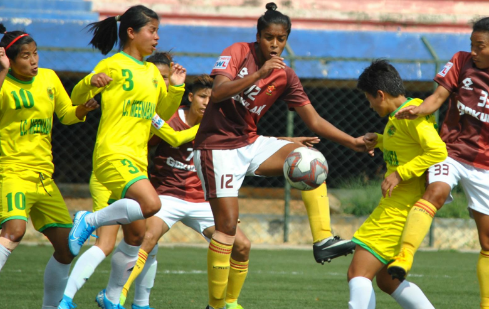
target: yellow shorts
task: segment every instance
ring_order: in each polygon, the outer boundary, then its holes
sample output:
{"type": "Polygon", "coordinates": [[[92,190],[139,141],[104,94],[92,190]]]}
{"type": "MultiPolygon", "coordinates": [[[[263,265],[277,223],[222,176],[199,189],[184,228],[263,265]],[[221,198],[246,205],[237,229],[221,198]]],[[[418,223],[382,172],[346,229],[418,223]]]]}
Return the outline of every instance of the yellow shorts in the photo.
{"type": "Polygon", "coordinates": [[[111,193],[95,176],[94,172],[92,172],[90,180],[89,185],[90,192],[93,200],[93,210],[94,212],[102,209],[109,205],[109,203],[108,203],[111,193]]]}
{"type": "Polygon", "coordinates": [[[109,204],[125,197],[126,192],[131,185],[142,179],[148,179],[146,167],[131,159],[123,158],[125,159],[110,160],[102,161],[94,167],[94,173],[99,182],[108,189],[111,193],[109,200],[109,204]]]}
{"type": "Polygon", "coordinates": [[[41,176],[38,172],[29,171],[20,173],[0,174],[0,191],[1,195],[0,206],[0,226],[5,222],[14,219],[28,220],[29,214],[36,230],[40,232],[51,227],[55,227],[72,228],[72,220],[62,196],[53,179],[46,176],[41,176]],[[41,177],[47,177],[42,180],[41,177]]]}
{"type": "Polygon", "coordinates": [[[387,264],[398,254],[400,247],[400,239],[403,231],[407,216],[414,203],[421,198],[424,191],[424,181],[415,181],[407,184],[403,184],[396,187],[393,191],[391,197],[383,198],[380,200],[379,204],[354,235],[352,241],[370,252],[383,263],[387,264]]]}

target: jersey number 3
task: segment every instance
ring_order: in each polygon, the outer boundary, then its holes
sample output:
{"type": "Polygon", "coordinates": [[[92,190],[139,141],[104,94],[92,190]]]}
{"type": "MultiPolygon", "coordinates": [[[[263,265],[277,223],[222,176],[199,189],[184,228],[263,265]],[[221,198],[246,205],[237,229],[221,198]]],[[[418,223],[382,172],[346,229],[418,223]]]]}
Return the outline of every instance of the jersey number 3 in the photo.
{"type": "Polygon", "coordinates": [[[123,90],[127,91],[131,91],[134,88],[133,75],[131,71],[127,69],[122,69],[122,76],[125,77],[127,76],[123,85],[123,90]]]}

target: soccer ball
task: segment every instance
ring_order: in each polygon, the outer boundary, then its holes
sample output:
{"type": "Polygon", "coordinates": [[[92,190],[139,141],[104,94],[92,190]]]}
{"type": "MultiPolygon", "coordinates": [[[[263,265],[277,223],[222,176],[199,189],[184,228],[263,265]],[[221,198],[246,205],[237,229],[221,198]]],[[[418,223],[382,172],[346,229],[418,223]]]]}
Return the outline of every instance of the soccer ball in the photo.
{"type": "Polygon", "coordinates": [[[311,190],[317,188],[326,180],[328,171],[328,165],[326,160],[322,153],[313,148],[304,147],[300,147],[291,152],[286,159],[283,166],[284,175],[285,177],[292,187],[301,190],[311,190]]]}

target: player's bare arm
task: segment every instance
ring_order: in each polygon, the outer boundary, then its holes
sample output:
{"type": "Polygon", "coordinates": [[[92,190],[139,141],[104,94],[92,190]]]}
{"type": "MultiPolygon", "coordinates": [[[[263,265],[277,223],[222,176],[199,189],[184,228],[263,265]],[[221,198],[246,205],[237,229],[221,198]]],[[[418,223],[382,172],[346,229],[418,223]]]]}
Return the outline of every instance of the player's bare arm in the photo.
{"type": "Polygon", "coordinates": [[[411,120],[424,116],[429,115],[433,113],[440,108],[443,103],[447,100],[450,95],[450,93],[447,89],[440,85],[439,85],[433,94],[426,98],[422,104],[418,106],[413,106],[413,105],[403,108],[396,113],[395,117],[399,119],[411,119],[411,120]]]}
{"type": "Polygon", "coordinates": [[[317,137],[277,137],[277,139],[286,140],[291,142],[296,143],[309,147],[313,147],[314,145],[319,143],[320,139],[317,137]]]}
{"type": "Polygon", "coordinates": [[[283,62],[283,58],[277,57],[272,57],[270,60],[266,61],[262,67],[257,71],[252,74],[248,75],[243,78],[238,79],[231,81],[229,78],[222,75],[217,75],[214,80],[214,83],[211,96],[211,103],[217,103],[232,97],[240,93],[251,86],[257,81],[266,77],[275,69],[285,69],[285,63],[283,62]]]}
{"type": "Polygon", "coordinates": [[[100,107],[99,103],[94,99],[93,98],[89,100],[84,104],[77,106],[76,111],[76,115],[80,120],[84,118],[89,112],[94,110],[100,107]]]}

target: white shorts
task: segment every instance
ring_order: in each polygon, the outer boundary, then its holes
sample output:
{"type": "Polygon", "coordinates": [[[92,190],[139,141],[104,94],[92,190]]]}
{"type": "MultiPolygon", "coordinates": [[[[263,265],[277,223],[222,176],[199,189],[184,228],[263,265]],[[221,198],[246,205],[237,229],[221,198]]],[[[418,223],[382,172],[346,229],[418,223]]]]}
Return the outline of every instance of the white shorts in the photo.
{"type": "Polygon", "coordinates": [[[215,225],[212,211],[209,203],[207,202],[195,203],[186,201],[175,197],[164,195],[159,195],[162,205],[160,210],[154,215],[161,219],[171,228],[175,223],[179,221],[201,234],[208,240],[203,233],[204,230],[215,225]]]}
{"type": "MultiPolygon", "coordinates": [[[[461,184],[465,193],[468,203],[468,208],[484,214],[489,215],[489,170],[474,167],[474,166],[460,162],[448,157],[445,161],[431,166],[428,170],[428,176],[427,183],[430,184],[434,182],[443,182],[449,184],[452,190],[459,182],[461,184]]],[[[449,203],[453,201],[452,195],[450,194],[445,203],[449,203]]]]}
{"type": "Polygon", "coordinates": [[[261,164],[283,147],[291,142],[270,137],[259,136],[257,140],[252,144],[237,149],[215,150],[210,149],[198,150],[194,150],[194,164],[202,184],[206,200],[211,198],[230,197],[237,197],[245,176],[257,176],[255,172],[261,164]]]}

